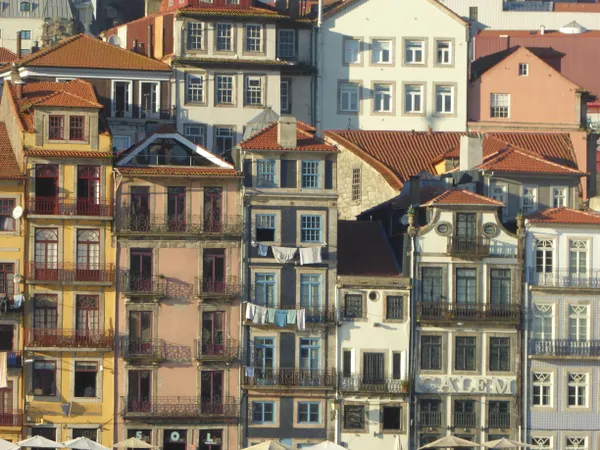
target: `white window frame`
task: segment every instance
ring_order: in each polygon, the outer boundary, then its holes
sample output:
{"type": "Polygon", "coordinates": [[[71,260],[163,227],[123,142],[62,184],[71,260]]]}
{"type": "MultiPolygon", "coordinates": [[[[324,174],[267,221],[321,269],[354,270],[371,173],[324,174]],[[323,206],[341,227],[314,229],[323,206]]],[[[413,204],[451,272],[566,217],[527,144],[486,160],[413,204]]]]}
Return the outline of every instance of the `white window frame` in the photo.
{"type": "Polygon", "coordinates": [[[199,51],[204,50],[205,45],[204,32],[205,32],[204,23],[202,22],[192,21],[194,22],[188,22],[187,27],[186,40],[187,38],[187,50],[195,51],[199,51]],[[200,46],[192,45],[198,42],[199,41],[200,46]]]}
{"type": "Polygon", "coordinates": [[[215,52],[233,52],[233,39],[234,31],[233,24],[229,22],[217,22],[215,26],[215,52]],[[226,49],[219,49],[219,39],[224,39],[224,42],[228,44],[226,49]],[[224,30],[228,31],[228,33],[223,35],[219,34],[224,30]],[[224,29],[220,30],[221,26],[224,29]]]}
{"type": "Polygon", "coordinates": [[[340,84],[340,89],[339,108],[340,112],[344,112],[353,113],[359,112],[360,108],[360,85],[356,83],[348,82],[344,82],[340,84]],[[356,98],[356,109],[352,108],[352,105],[354,97],[356,98]],[[344,106],[345,100],[345,96],[347,105],[346,107],[344,106]]]}
{"type": "Polygon", "coordinates": [[[566,436],[565,439],[565,450],[588,450],[588,440],[587,436],[578,436],[574,437],[566,436]]]}
{"type": "Polygon", "coordinates": [[[424,111],[424,86],[421,84],[404,84],[404,114],[422,114],[424,111]],[[418,109],[415,108],[416,98],[419,97],[419,102],[420,108],[418,109]],[[410,101],[406,100],[410,97],[410,101]],[[418,93],[417,91],[415,88],[418,88],[418,93]]]}
{"type": "Polygon", "coordinates": [[[111,117],[116,117],[116,100],[115,91],[116,83],[125,83],[128,85],[127,94],[127,109],[125,112],[124,117],[128,118],[132,118],[133,108],[133,97],[132,99],[133,91],[133,84],[131,80],[116,79],[111,81],[111,117]]]}
{"type": "Polygon", "coordinates": [[[549,239],[542,239],[535,239],[534,256],[535,260],[534,265],[536,272],[539,276],[546,276],[543,274],[553,274],[555,264],[554,263],[554,256],[555,245],[553,240],[549,239]],[[537,252],[542,250],[543,254],[543,261],[542,270],[538,272],[537,259],[537,252]],[[550,267],[546,264],[547,256],[547,252],[550,252],[552,257],[552,261],[550,267]]]}
{"type": "Polygon", "coordinates": [[[184,135],[187,139],[204,148],[206,147],[206,125],[198,124],[193,124],[189,123],[184,125],[184,135]],[[201,132],[195,132],[195,129],[199,130],[201,132]]]}
{"type": "Polygon", "coordinates": [[[506,119],[510,119],[510,94],[506,93],[490,93],[490,118],[506,119]]]}
{"type": "Polygon", "coordinates": [[[590,266],[589,261],[590,251],[590,242],[586,239],[581,239],[571,238],[568,240],[569,250],[568,260],[569,274],[575,277],[579,275],[585,276],[590,266]],[[575,265],[575,267],[573,267],[571,255],[574,253],[577,255],[575,265]],[[582,265],[582,261],[581,254],[585,255],[584,256],[582,265]]]}
{"type": "Polygon", "coordinates": [[[567,387],[566,391],[567,399],[567,403],[566,401],[567,408],[587,408],[589,403],[589,386],[589,374],[585,372],[567,372],[567,387]],[[570,391],[571,386],[576,389],[576,393],[575,398],[577,399],[579,396],[579,390],[583,388],[584,390],[584,398],[585,396],[584,404],[580,405],[581,404],[570,405],[569,403],[570,391]]]}
{"type": "Polygon", "coordinates": [[[391,113],[393,110],[394,100],[393,85],[389,83],[375,83],[373,86],[373,111],[379,113],[391,113]],[[388,108],[384,108],[386,101],[387,96],[388,108]],[[381,90],[385,88],[385,92],[381,90]]]}
{"type": "Polygon", "coordinates": [[[139,116],[141,117],[143,113],[142,93],[142,89],[143,85],[154,85],[156,90],[155,89],[156,102],[155,100],[156,110],[151,112],[149,115],[146,115],[146,118],[153,118],[155,119],[160,117],[161,103],[160,101],[161,97],[160,82],[156,81],[139,81],[139,102],[140,100],[139,109],[139,116]]]}
{"type": "Polygon", "coordinates": [[[281,113],[291,113],[292,105],[291,100],[292,102],[292,79],[280,79],[280,107],[281,113]],[[286,86],[284,90],[283,86],[286,86]]]}
{"type": "Polygon", "coordinates": [[[349,38],[343,40],[343,60],[345,65],[361,64],[362,60],[362,43],[359,39],[349,38]]]}
{"type": "Polygon", "coordinates": [[[523,185],[521,188],[521,211],[525,214],[531,213],[537,211],[538,207],[538,186],[530,185],[523,185]],[[531,205],[526,205],[526,200],[528,199],[532,201],[531,205]]]}
{"type": "Polygon", "coordinates": [[[113,140],[113,146],[117,152],[129,148],[131,145],[131,138],[130,136],[122,135],[114,135],[112,136],[113,140]],[[121,146],[116,146],[115,144],[117,140],[121,140],[124,142],[126,141],[127,143],[125,147],[121,146]]]}
{"type": "Polygon", "coordinates": [[[449,66],[453,64],[453,46],[451,40],[438,39],[440,40],[436,40],[436,64],[438,65],[449,66]],[[446,44],[449,46],[446,48],[441,48],[440,44],[446,44]]]}
{"type": "Polygon", "coordinates": [[[553,450],[553,438],[550,436],[542,436],[544,437],[536,436],[532,436],[531,441],[532,447],[536,449],[537,450],[553,450]]]}
{"type": "Polygon", "coordinates": [[[261,76],[250,75],[246,75],[244,85],[244,104],[247,106],[262,106],[264,103],[264,78],[261,76]],[[254,84],[258,82],[258,87],[254,84]]]}
{"type": "Polygon", "coordinates": [[[553,372],[536,372],[532,372],[532,407],[543,407],[548,408],[553,406],[553,372]],[[536,402],[536,390],[539,390],[539,398],[542,402],[536,402]],[[547,403],[544,403],[544,398],[547,398],[547,403]]]}
{"type": "Polygon", "coordinates": [[[573,341],[582,342],[584,343],[590,339],[590,305],[569,304],[567,305],[568,311],[567,336],[569,340],[573,341]],[[574,326],[572,325],[574,320],[574,326]],[[582,328],[584,329],[582,334],[582,328]]]}
{"type": "Polygon", "coordinates": [[[562,186],[555,186],[551,188],[552,190],[552,202],[553,208],[564,207],[568,207],[568,187],[562,186]]]}
{"type": "Polygon", "coordinates": [[[436,114],[443,115],[450,115],[455,113],[455,108],[454,95],[455,87],[451,85],[446,85],[440,84],[435,86],[435,108],[436,114]],[[449,96],[450,100],[450,110],[446,110],[446,101],[449,96]],[[438,97],[442,97],[441,105],[442,105],[441,111],[438,107],[438,97]],[[449,88],[449,92],[447,91],[449,88]]]}
{"type": "Polygon", "coordinates": [[[217,142],[219,138],[231,138],[232,148],[235,144],[236,133],[234,128],[230,126],[220,125],[214,125],[214,138],[215,140],[213,146],[214,150],[219,150],[217,146],[217,142]],[[223,130],[228,130],[227,136],[219,132],[223,130]]]}
{"type": "Polygon", "coordinates": [[[21,39],[24,40],[29,40],[33,39],[31,37],[32,30],[30,29],[22,29],[24,30],[20,30],[21,35],[21,39]],[[23,36],[24,31],[25,32],[27,32],[29,37],[27,38],[23,36]]]}
{"type": "Polygon", "coordinates": [[[278,29],[277,52],[277,57],[284,59],[296,59],[296,31],[293,29],[278,29]],[[284,40],[282,36],[286,36],[287,35],[288,39],[291,35],[291,40],[284,40]]]}
{"type": "Polygon", "coordinates": [[[554,306],[553,304],[539,304],[535,303],[533,307],[533,324],[532,331],[534,340],[554,340],[554,328],[555,323],[554,306]],[[538,330],[537,324],[541,321],[545,322],[549,317],[550,321],[549,333],[547,333],[543,325],[541,331],[538,330]]]}
{"type": "Polygon", "coordinates": [[[491,198],[498,201],[502,202],[505,206],[501,209],[502,219],[506,218],[508,214],[508,184],[492,181],[489,187],[489,193],[491,198]]]}
{"type": "Polygon", "coordinates": [[[186,79],[185,88],[186,103],[193,104],[206,104],[206,87],[205,78],[204,74],[186,73],[185,75],[186,79]],[[190,84],[191,79],[196,79],[200,80],[200,83],[194,83],[199,85],[198,87],[194,87],[194,92],[199,93],[200,100],[195,100],[191,98],[193,97],[190,93],[190,84]]]}
{"type": "Polygon", "coordinates": [[[360,203],[362,195],[362,177],[361,168],[352,168],[351,191],[351,200],[354,202],[360,203]]]}
{"type": "Polygon", "coordinates": [[[215,105],[235,105],[235,84],[236,77],[232,74],[215,74],[215,105]],[[230,91],[231,101],[219,101],[219,97],[221,92],[230,91]],[[219,88],[222,79],[226,79],[230,80],[230,85],[226,88],[219,88]]]}
{"type": "Polygon", "coordinates": [[[519,76],[528,76],[529,74],[529,64],[525,63],[519,63],[518,70],[519,76]]]}
{"type": "Polygon", "coordinates": [[[246,53],[259,53],[263,52],[264,43],[263,32],[263,26],[259,24],[246,24],[245,29],[245,44],[244,48],[246,53]],[[258,34],[256,36],[252,31],[258,30],[258,34]]]}
{"type": "Polygon", "coordinates": [[[371,58],[372,64],[377,64],[388,65],[392,64],[393,60],[393,41],[390,39],[374,39],[372,42],[371,58]],[[387,58],[383,58],[386,53],[387,51],[387,58]],[[387,46],[387,48],[384,47],[387,46]]]}
{"type": "Polygon", "coordinates": [[[405,64],[412,65],[420,65],[425,64],[425,41],[417,39],[406,39],[404,42],[404,52],[405,64]],[[420,58],[416,58],[418,57],[420,51],[420,58]]]}

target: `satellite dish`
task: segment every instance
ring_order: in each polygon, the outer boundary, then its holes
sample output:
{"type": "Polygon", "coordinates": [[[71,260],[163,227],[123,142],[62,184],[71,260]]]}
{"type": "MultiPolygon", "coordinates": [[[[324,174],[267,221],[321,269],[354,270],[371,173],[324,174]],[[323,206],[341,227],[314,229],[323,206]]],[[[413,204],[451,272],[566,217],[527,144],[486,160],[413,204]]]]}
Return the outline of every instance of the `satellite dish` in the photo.
{"type": "Polygon", "coordinates": [[[400,223],[405,226],[408,225],[408,216],[409,215],[405,214],[400,218],[400,223]]]}
{"type": "Polygon", "coordinates": [[[21,206],[17,206],[13,209],[12,216],[15,220],[17,220],[22,217],[23,213],[23,209],[21,206]]]}

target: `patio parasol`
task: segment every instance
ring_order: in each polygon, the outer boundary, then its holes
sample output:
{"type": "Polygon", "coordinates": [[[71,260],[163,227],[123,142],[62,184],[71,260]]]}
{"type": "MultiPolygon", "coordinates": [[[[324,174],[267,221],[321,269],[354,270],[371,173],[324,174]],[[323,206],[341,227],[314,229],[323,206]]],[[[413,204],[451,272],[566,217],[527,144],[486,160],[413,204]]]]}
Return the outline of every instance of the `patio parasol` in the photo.
{"type": "Polygon", "coordinates": [[[132,437],[114,444],[113,443],[112,447],[121,448],[131,448],[144,449],[157,448],[157,447],[147,443],[140,439],[132,437]]]}
{"type": "Polygon", "coordinates": [[[19,447],[42,448],[62,448],[63,446],[62,444],[51,440],[46,438],[42,436],[34,436],[18,442],[15,445],[19,447]]]}
{"type": "Polygon", "coordinates": [[[276,441],[268,440],[249,447],[243,450],[290,450],[293,448],[280,443],[276,441]]]}
{"type": "Polygon", "coordinates": [[[102,445],[84,436],[83,436],[67,441],[63,442],[62,445],[66,448],[74,449],[79,450],[110,450],[109,448],[102,445]]]}
{"type": "Polygon", "coordinates": [[[483,445],[481,444],[466,440],[453,435],[449,435],[425,445],[419,448],[419,450],[423,449],[434,448],[446,448],[469,447],[483,447],[483,445]]]}
{"type": "Polygon", "coordinates": [[[489,448],[494,449],[505,449],[512,448],[529,447],[533,447],[530,444],[522,443],[518,441],[505,438],[494,440],[482,443],[483,445],[489,448]]]}

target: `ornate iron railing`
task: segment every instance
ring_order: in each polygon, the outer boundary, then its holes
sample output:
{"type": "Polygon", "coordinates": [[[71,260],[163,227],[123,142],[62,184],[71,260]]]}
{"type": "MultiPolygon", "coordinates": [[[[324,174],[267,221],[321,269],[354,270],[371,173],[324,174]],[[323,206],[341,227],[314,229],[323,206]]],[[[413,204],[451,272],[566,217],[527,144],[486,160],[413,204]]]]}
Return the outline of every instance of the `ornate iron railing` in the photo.
{"type": "Polygon", "coordinates": [[[241,295],[241,279],[235,276],[231,276],[220,278],[206,277],[197,277],[196,280],[197,295],[201,297],[228,296],[237,296],[241,295]]]}
{"type": "Polygon", "coordinates": [[[490,256],[490,239],[479,237],[448,237],[447,252],[450,255],[459,255],[467,257],[469,256],[478,257],[490,256]]]}
{"type": "Polygon", "coordinates": [[[453,423],[455,427],[466,428],[474,428],[477,424],[477,420],[476,413],[472,412],[455,412],[454,415],[454,423],[453,423]]]}
{"type": "Polygon", "coordinates": [[[102,198],[98,199],[88,198],[70,198],[56,197],[36,196],[29,199],[28,210],[29,214],[40,215],[82,216],[113,217],[113,201],[102,198]]]}
{"type": "Polygon", "coordinates": [[[514,323],[518,323],[521,316],[521,306],[514,304],[462,304],[442,302],[417,302],[417,319],[423,321],[466,320],[487,320],[514,323]]]}
{"type": "Polygon", "coordinates": [[[239,401],[233,397],[225,397],[221,400],[215,399],[207,400],[203,400],[196,397],[186,396],[172,396],[168,397],[160,396],[155,397],[138,397],[134,398],[122,397],[123,409],[125,415],[147,416],[158,418],[194,418],[199,419],[208,417],[219,418],[238,417],[240,410],[239,401]]]}
{"type": "Polygon", "coordinates": [[[441,412],[419,412],[419,427],[441,427],[442,421],[442,417],[441,412]]]}
{"type": "Polygon", "coordinates": [[[138,339],[125,336],[121,338],[121,351],[123,358],[131,360],[137,360],[160,361],[166,359],[166,342],[161,339],[138,339]]]}
{"type": "Polygon", "coordinates": [[[219,360],[229,361],[241,358],[242,354],[242,347],[239,341],[232,339],[226,339],[219,343],[204,343],[199,340],[195,340],[196,359],[200,361],[219,360]]]}
{"type": "Polygon", "coordinates": [[[510,428],[511,424],[510,413],[488,412],[488,428],[510,428]]]}
{"type": "Polygon", "coordinates": [[[9,410],[7,411],[0,412],[0,426],[11,427],[21,427],[23,424],[23,410],[9,410]]]}
{"type": "MultiPolygon", "coordinates": [[[[326,305],[308,306],[307,307],[300,305],[282,305],[278,306],[268,306],[270,308],[288,311],[291,310],[305,310],[305,321],[307,325],[324,324],[332,324],[336,322],[337,316],[337,311],[335,307],[326,305]]],[[[242,317],[246,317],[246,310],[244,308],[242,317]]],[[[248,324],[253,323],[250,320],[248,324]]]]}
{"type": "Polygon", "coordinates": [[[122,271],[120,277],[120,289],[125,295],[140,296],[157,296],[159,297],[166,296],[166,278],[159,276],[139,276],[126,271],[122,271]]]}
{"type": "Polygon", "coordinates": [[[388,378],[383,378],[371,379],[362,374],[355,374],[347,378],[341,375],[339,389],[343,392],[362,392],[371,393],[394,394],[405,394],[409,392],[410,382],[407,380],[388,378]]]}
{"type": "Polygon", "coordinates": [[[530,271],[530,283],[535,286],[550,287],[556,287],[560,288],[564,287],[573,288],[600,288],[600,270],[592,269],[586,271],[578,272],[568,269],[559,269],[549,272],[543,272],[539,273],[532,269],[530,271]]]}
{"type": "Polygon", "coordinates": [[[559,339],[554,339],[550,340],[529,340],[529,352],[531,355],[544,356],[568,356],[591,357],[600,357],[600,340],[581,340],[559,339]]]}
{"type": "Polygon", "coordinates": [[[114,345],[114,333],[110,330],[88,330],[66,329],[29,328],[31,329],[25,329],[25,347],[44,347],[75,348],[98,348],[111,349],[114,345]]]}
{"type": "Polygon", "coordinates": [[[79,264],[56,262],[46,262],[42,263],[36,262],[30,262],[27,267],[27,281],[47,283],[73,283],[77,282],[94,283],[115,283],[115,266],[112,264],[98,264],[94,263],[86,264],[79,264]]]}
{"type": "Polygon", "coordinates": [[[244,375],[244,384],[248,386],[281,387],[321,387],[332,388],[336,386],[338,376],[336,370],[315,370],[293,369],[268,369],[254,368],[254,372],[252,376],[246,372],[244,375]]]}

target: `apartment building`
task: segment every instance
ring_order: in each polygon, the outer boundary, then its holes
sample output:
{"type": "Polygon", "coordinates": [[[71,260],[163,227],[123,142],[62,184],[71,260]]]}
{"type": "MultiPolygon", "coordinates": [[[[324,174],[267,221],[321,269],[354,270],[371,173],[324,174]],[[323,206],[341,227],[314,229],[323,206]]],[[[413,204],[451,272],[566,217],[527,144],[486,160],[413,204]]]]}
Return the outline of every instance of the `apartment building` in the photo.
{"type": "Polygon", "coordinates": [[[118,178],[117,195],[116,231],[118,242],[117,262],[119,271],[118,327],[120,339],[116,389],[120,398],[119,415],[115,417],[118,439],[137,437],[166,450],[185,450],[191,446],[204,450],[239,449],[240,385],[240,299],[241,291],[240,256],[242,229],[240,195],[241,175],[233,166],[177,133],[173,130],[160,131],[118,155],[115,171],[118,178]]]}
{"type": "Polygon", "coordinates": [[[411,130],[423,131],[431,128],[437,131],[464,131],[466,127],[466,114],[468,55],[468,23],[436,1],[421,0],[399,4],[389,0],[365,0],[356,2],[335,2],[324,13],[317,58],[319,76],[317,80],[317,127],[326,130],[366,129],[371,130],[411,130]],[[404,7],[409,14],[386,14],[390,11],[401,11],[404,7]]]}
{"type": "Polygon", "coordinates": [[[244,209],[246,228],[244,234],[244,273],[247,301],[243,310],[246,358],[242,384],[244,404],[242,408],[243,436],[242,448],[265,440],[276,439],[282,443],[299,447],[334,439],[336,421],[330,412],[334,403],[338,377],[335,354],[337,317],[335,307],[337,248],[337,203],[335,169],[337,150],[316,137],[314,128],[285,115],[273,124],[240,143],[236,158],[244,172],[244,209]]]}
{"type": "Polygon", "coordinates": [[[115,328],[115,272],[112,239],[112,159],[111,136],[103,118],[100,105],[91,84],[77,80],[66,83],[46,82],[24,83],[15,69],[10,82],[5,80],[0,110],[16,160],[22,162],[27,181],[24,203],[27,222],[20,225],[24,243],[24,267],[19,267],[19,277],[24,281],[25,305],[23,344],[26,360],[23,385],[25,418],[23,434],[37,434],[59,441],[84,436],[108,445],[112,439],[114,346],[115,328]]]}
{"type": "Polygon", "coordinates": [[[394,449],[398,438],[401,448],[409,448],[410,412],[410,392],[409,361],[411,330],[410,303],[410,277],[402,274],[402,269],[393,252],[381,223],[376,221],[338,221],[338,307],[341,318],[337,331],[337,365],[340,369],[340,381],[338,387],[339,403],[336,410],[338,441],[347,448],[354,450],[375,446],[382,449],[394,449]]]}
{"type": "Polygon", "coordinates": [[[600,426],[595,388],[599,376],[598,351],[598,289],[600,284],[598,255],[600,215],[559,206],[527,216],[527,234],[525,246],[525,255],[527,267],[527,288],[524,299],[527,305],[527,318],[524,347],[527,364],[523,379],[523,407],[524,421],[531,444],[541,448],[562,448],[571,449],[592,448],[598,444],[600,426]]]}

